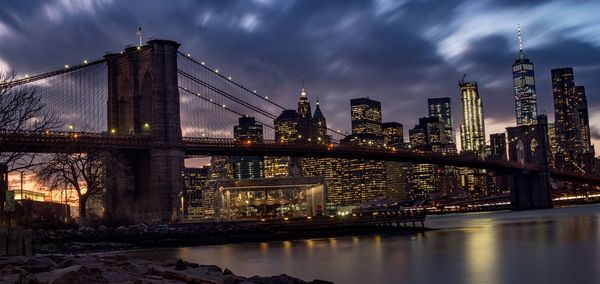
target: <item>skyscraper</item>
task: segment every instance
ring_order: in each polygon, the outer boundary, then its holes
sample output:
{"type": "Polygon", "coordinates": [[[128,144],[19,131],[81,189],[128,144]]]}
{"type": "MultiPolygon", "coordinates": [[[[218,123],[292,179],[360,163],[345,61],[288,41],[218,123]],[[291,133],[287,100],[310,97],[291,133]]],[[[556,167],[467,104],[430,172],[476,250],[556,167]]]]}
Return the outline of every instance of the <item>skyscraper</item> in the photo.
{"type": "Polygon", "coordinates": [[[404,145],[404,139],[403,124],[396,122],[388,122],[382,123],[382,127],[383,141],[384,145],[392,147],[396,147],[404,145]]]}
{"type": "Polygon", "coordinates": [[[381,124],[382,120],[381,109],[381,103],[377,101],[366,98],[359,98],[355,99],[351,99],[351,114],[352,130],[352,134],[370,134],[381,135],[381,124]]]}
{"type": "Polygon", "coordinates": [[[300,98],[298,102],[298,140],[301,141],[310,142],[316,139],[315,134],[313,130],[313,119],[310,104],[308,97],[304,88],[303,87],[300,94],[300,98]]]}
{"type": "Polygon", "coordinates": [[[316,143],[321,144],[330,144],[331,137],[327,135],[327,127],[326,120],[320,108],[320,104],[317,98],[315,111],[312,117],[313,123],[313,131],[316,138],[316,143]]]}
{"type": "Polygon", "coordinates": [[[580,133],[578,114],[576,107],[574,74],[572,68],[551,69],[555,116],[555,127],[558,150],[559,154],[565,155],[569,152],[578,152],[582,150],[581,146],[580,133]]]}
{"type": "Polygon", "coordinates": [[[577,110],[581,135],[583,152],[588,153],[593,152],[593,146],[591,143],[591,137],[589,121],[589,117],[587,99],[584,86],[575,86],[575,93],[577,104],[577,110]]]}
{"type": "MultiPolygon", "coordinates": [[[[263,161],[262,157],[252,156],[236,156],[233,158],[234,174],[236,179],[248,179],[263,178],[263,161]]],[[[245,116],[240,118],[239,119],[239,124],[234,127],[234,141],[241,143],[248,143],[263,142],[263,130],[262,125],[256,122],[255,118],[245,116]]]]}
{"type": "Polygon", "coordinates": [[[591,173],[593,166],[593,158],[594,152],[590,141],[589,118],[587,104],[587,100],[584,87],[575,85],[573,69],[569,67],[551,70],[555,113],[555,121],[556,157],[554,157],[555,165],[559,170],[584,173],[591,173]]]}
{"type": "Polygon", "coordinates": [[[491,151],[490,155],[491,157],[496,159],[507,160],[507,152],[506,135],[503,133],[498,133],[494,134],[490,134],[490,147],[491,151]]]}
{"type": "MultiPolygon", "coordinates": [[[[275,136],[275,141],[278,143],[297,143],[299,136],[298,114],[296,110],[285,110],[274,120],[275,136]]],[[[281,177],[290,176],[292,172],[291,170],[292,166],[292,158],[286,157],[264,156],[264,174],[265,178],[281,177]]]]}
{"type": "MultiPolygon", "coordinates": [[[[435,116],[424,117],[419,119],[419,123],[409,130],[411,147],[420,151],[441,153],[445,151],[448,139],[445,138],[446,134],[446,125],[439,116],[435,116]]],[[[419,164],[414,166],[412,173],[412,190],[411,194],[413,198],[422,199],[437,198],[442,196],[444,192],[451,191],[441,184],[447,181],[445,167],[432,164],[419,164]]]]}
{"type": "Polygon", "coordinates": [[[465,82],[463,77],[459,84],[461,95],[463,118],[463,122],[460,127],[461,133],[461,141],[462,151],[472,151],[482,158],[485,153],[485,131],[484,126],[483,103],[478,91],[477,83],[465,82]]]}
{"type": "MultiPolygon", "coordinates": [[[[412,163],[406,163],[387,161],[385,163],[386,185],[387,190],[386,193],[386,199],[395,202],[399,202],[407,199],[408,187],[410,177],[407,174],[412,167],[412,163]]],[[[382,124],[382,128],[383,142],[386,147],[396,148],[405,146],[404,141],[404,136],[403,125],[397,122],[387,122],[382,124]]]]}
{"type": "Polygon", "coordinates": [[[202,192],[205,186],[205,183],[209,176],[209,167],[193,168],[189,168],[185,167],[183,173],[184,186],[183,197],[184,198],[183,209],[184,215],[187,220],[197,220],[203,218],[202,203],[202,192]]]}
{"type": "Polygon", "coordinates": [[[516,113],[517,126],[524,125],[535,124],[537,116],[537,104],[535,80],[534,69],[534,65],[529,59],[525,58],[522,41],[521,30],[519,25],[518,35],[519,41],[519,57],[512,66],[514,92],[516,113]]]}
{"type": "Polygon", "coordinates": [[[238,119],[238,125],[234,126],[234,141],[239,142],[263,142],[263,126],[257,123],[254,117],[243,116],[238,119]]]}
{"type": "Polygon", "coordinates": [[[451,100],[448,96],[443,98],[428,98],[428,111],[429,117],[438,117],[444,125],[445,139],[444,143],[447,144],[455,145],[455,138],[453,130],[453,123],[451,107],[451,100]]]}
{"type": "Polygon", "coordinates": [[[296,110],[285,110],[274,120],[275,132],[275,138],[278,143],[292,143],[298,140],[299,134],[298,118],[298,114],[296,110]]]}

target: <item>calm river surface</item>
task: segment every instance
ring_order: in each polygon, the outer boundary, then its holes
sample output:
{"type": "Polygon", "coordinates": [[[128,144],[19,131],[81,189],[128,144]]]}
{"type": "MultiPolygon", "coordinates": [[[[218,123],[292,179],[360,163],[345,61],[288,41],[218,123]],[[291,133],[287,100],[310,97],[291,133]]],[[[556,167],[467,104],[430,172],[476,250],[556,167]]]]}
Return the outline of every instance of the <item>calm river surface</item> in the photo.
{"type": "Polygon", "coordinates": [[[155,260],[168,260],[180,258],[193,262],[218,265],[242,276],[288,274],[307,280],[318,278],[341,283],[548,283],[600,283],[600,205],[517,212],[500,212],[463,214],[428,217],[426,225],[431,228],[441,229],[412,236],[367,236],[252,244],[194,247],[132,252],[128,255],[155,260]]]}

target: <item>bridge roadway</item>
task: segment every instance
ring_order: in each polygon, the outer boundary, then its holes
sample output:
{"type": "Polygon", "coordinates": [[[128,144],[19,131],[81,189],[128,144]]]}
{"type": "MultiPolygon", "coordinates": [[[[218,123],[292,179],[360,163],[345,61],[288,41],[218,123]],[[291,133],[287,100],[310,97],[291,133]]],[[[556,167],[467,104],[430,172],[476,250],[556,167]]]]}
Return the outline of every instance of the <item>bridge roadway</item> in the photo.
{"type": "MultiPolygon", "coordinates": [[[[309,145],[283,144],[270,140],[259,143],[237,142],[230,138],[203,138],[183,137],[181,146],[187,157],[215,155],[234,156],[282,156],[328,158],[362,159],[371,160],[435,164],[440,165],[486,169],[499,173],[508,174],[521,171],[537,172],[543,169],[531,165],[499,160],[482,160],[470,157],[388,148],[369,148],[338,144],[322,145],[309,145]]],[[[150,147],[160,147],[160,143],[153,142],[150,136],[139,135],[131,136],[110,135],[105,133],[63,132],[48,131],[40,133],[23,132],[15,133],[8,133],[0,131],[0,152],[54,153],[59,152],[69,153],[86,152],[100,150],[122,150],[143,152],[150,147]]],[[[579,181],[600,185],[600,177],[558,172],[550,169],[550,176],[557,179],[579,181]]]]}

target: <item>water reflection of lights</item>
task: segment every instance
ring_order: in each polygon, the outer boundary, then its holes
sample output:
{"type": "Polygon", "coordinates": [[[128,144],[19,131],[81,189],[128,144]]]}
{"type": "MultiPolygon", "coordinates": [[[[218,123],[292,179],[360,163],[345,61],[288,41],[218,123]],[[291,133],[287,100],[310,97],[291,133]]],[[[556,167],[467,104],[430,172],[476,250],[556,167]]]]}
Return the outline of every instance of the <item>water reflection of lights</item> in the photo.
{"type": "MultiPolygon", "coordinates": [[[[471,283],[495,283],[500,279],[497,274],[497,249],[496,245],[498,244],[493,226],[489,225],[485,225],[476,228],[468,229],[467,238],[465,239],[467,250],[465,267],[469,270],[468,274],[473,277],[471,283]]],[[[473,226],[481,225],[479,221],[473,226]]]]}

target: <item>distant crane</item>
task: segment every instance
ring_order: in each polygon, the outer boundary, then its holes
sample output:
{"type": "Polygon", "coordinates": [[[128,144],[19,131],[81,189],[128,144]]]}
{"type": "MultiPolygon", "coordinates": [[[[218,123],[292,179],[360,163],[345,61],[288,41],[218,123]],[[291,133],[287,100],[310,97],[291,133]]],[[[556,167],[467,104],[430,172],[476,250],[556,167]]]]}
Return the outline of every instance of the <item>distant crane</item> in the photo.
{"type": "Polygon", "coordinates": [[[460,81],[459,80],[459,85],[462,85],[465,81],[465,77],[466,79],[467,74],[463,74],[463,75],[460,81]]]}

